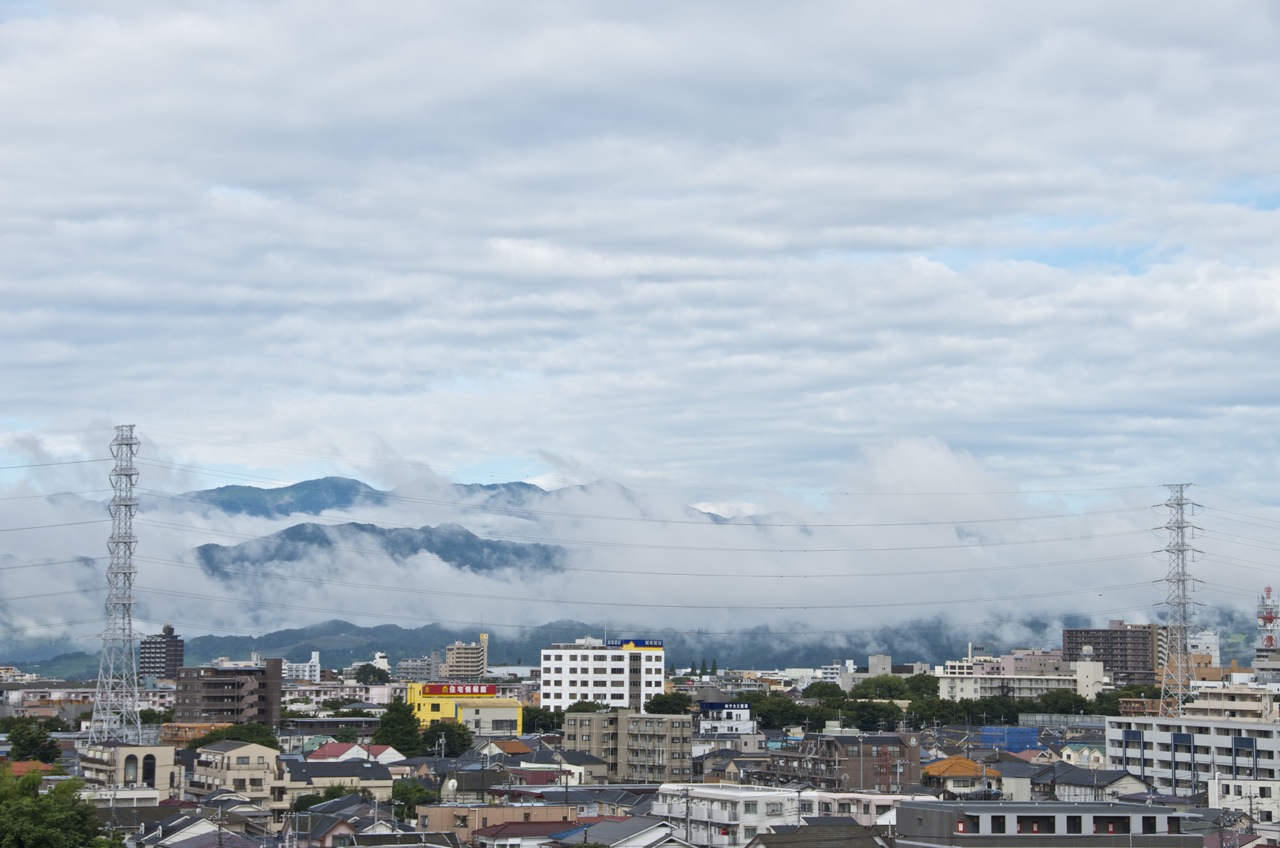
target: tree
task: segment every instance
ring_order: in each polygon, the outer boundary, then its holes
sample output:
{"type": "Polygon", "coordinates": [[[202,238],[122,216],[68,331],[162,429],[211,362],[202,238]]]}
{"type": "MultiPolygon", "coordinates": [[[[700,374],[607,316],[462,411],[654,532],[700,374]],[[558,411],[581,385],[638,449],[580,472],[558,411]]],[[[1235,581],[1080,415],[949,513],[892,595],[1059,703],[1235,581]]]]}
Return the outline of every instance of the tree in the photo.
{"type": "Polygon", "coordinates": [[[357,668],[355,677],[356,682],[364,685],[389,683],[391,679],[391,675],[388,671],[370,663],[366,663],[357,668]]]}
{"type": "Polygon", "coordinates": [[[409,779],[400,779],[393,782],[392,795],[392,800],[396,817],[407,821],[413,819],[416,806],[423,804],[434,803],[438,798],[438,794],[428,789],[417,780],[409,779]]]}
{"type": "Polygon", "coordinates": [[[693,704],[692,697],[685,693],[655,694],[645,705],[643,710],[647,713],[655,714],[674,715],[687,714],[693,704]]]}
{"type": "Polygon", "coordinates": [[[296,797],[293,803],[292,808],[293,812],[303,812],[310,809],[313,806],[320,803],[325,800],[323,796],[319,794],[304,794],[296,797]]]}
{"type": "Polygon", "coordinates": [[[805,688],[802,692],[803,697],[807,699],[813,699],[824,703],[829,702],[838,703],[846,700],[846,692],[836,683],[828,681],[816,681],[805,688]]]}
{"type": "Polygon", "coordinates": [[[139,712],[139,720],[142,725],[155,725],[172,722],[175,708],[171,707],[161,711],[148,708],[141,709],[139,712]]]}
{"type": "Polygon", "coordinates": [[[42,776],[34,771],[20,778],[13,776],[11,769],[0,764],[0,848],[84,848],[90,846],[106,848],[114,843],[102,836],[92,804],[78,797],[77,793],[83,783],[75,779],[60,781],[44,794],[39,793],[42,776]]]}
{"type": "Polygon", "coordinates": [[[533,707],[522,707],[522,726],[525,733],[534,733],[559,729],[563,722],[563,714],[549,709],[533,707]]]}
{"type": "Polygon", "coordinates": [[[380,720],[379,725],[372,738],[373,744],[390,745],[406,757],[420,756],[425,749],[419,721],[411,706],[398,696],[388,706],[380,720]]]}
{"type": "Polygon", "coordinates": [[[335,742],[351,744],[350,743],[358,743],[358,733],[356,729],[352,727],[338,727],[331,736],[335,742]]]}
{"type": "Polygon", "coordinates": [[[850,690],[850,697],[857,699],[892,700],[908,700],[910,696],[910,690],[903,678],[890,674],[885,674],[869,678],[860,682],[850,690]]]}
{"type": "Polygon", "coordinates": [[[9,734],[9,740],[12,746],[8,756],[12,761],[25,761],[36,760],[46,763],[53,763],[59,758],[61,751],[57,743],[41,723],[29,718],[13,726],[9,734]]]}
{"type": "Polygon", "coordinates": [[[713,677],[718,675],[718,666],[717,661],[714,657],[711,664],[710,673],[713,677]]]}
{"type": "Polygon", "coordinates": [[[701,662],[699,674],[701,676],[707,676],[709,672],[707,662],[705,656],[701,662]]]}
{"type": "Polygon", "coordinates": [[[917,674],[907,678],[905,682],[910,695],[910,699],[914,702],[918,700],[939,697],[939,679],[931,674],[917,674]]]}
{"type": "Polygon", "coordinates": [[[227,740],[245,742],[263,745],[278,750],[280,746],[276,737],[269,726],[256,722],[238,724],[216,730],[195,739],[187,744],[187,749],[196,749],[215,742],[227,740]]]}
{"type": "Polygon", "coordinates": [[[584,712],[598,712],[606,709],[606,707],[598,702],[587,700],[581,700],[567,707],[565,712],[575,712],[579,713],[584,712]]]}
{"type": "Polygon", "coordinates": [[[423,733],[423,739],[426,750],[430,752],[434,752],[442,739],[444,756],[449,757],[455,757],[459,756],[470,748],[474,740],[471,730],[464,725],[456,722],[445,722],[441,721],[429,726],[423,733]]]}

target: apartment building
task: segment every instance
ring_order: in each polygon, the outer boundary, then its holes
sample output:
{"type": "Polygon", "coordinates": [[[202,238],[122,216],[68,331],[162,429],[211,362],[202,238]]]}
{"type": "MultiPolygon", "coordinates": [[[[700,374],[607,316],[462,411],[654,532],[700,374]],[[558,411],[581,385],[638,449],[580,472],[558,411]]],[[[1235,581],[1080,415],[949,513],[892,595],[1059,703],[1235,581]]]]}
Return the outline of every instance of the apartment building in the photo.
{"type": "Polygon", "coordinates": [[[276,658],[262,659],[255,653],[249,661],[232,661],[223,657],[202,666],[181,668],[178,673],[173,722],[178,723],[238,723],[259,722],[275,728],[280,722],[283,660],[276,658]]]}
{"type": "Polygon", "coordinates": [[[803,780],[816,788],[834,791],[873,790],[888,793],[900,793],[921,783],[921,770],[919,738],[917,733],[889,733],[875,734],[835,733],[831,734],[808,734],[796,746],[769,751],[769,765],[755,776],[776,786],[803,780]]]}
{"type": "Polygon", "coordinates": [[[299,663],[289,662],[284,662],[282,666],[282,679],[293,681],[306,681],[319,684],[322,671],[319,651],[313,651],[308,661],[299,663]]]}
{"type": "Polygon", "coordinates": [[[673,780],[692,779],[692,757],[693,718],[689,715],[663,715],[643,713],[628,708],[609,712],[565,714],[563,729],[563,750],[590,754],[606,763],[609,783],[656,783],[673,780]]]}
{"type": "Polygon", "coordinates": [[[433,653],[427,656],[414,658],[406,658],[397,662],[395,673],[398,680],[413,682],[439,681],[442,677],[443,667],[438,653],[433,653]]]}
{"type": "Polygon", "coordinates": [[[259,744],[233,741],[221,741],[199,748],[187,791],[198,801],[213,792],[220,790],[233,791],[246,797],[250,802],[266,808],[270,805],[279,753],[274,749],[259,744]]]}
{"type": "Polygon", "coordinates": [[[927,803],[904,801],[897,810],[896,845],[900,848],[950,848],[954,846],[981,846],[985,848],[1086,848],[1091,845],[1101,848],[1201,848],[1203,835],[1182,833],[1182,815],[1172,807],[1113,803],[1018,802],[1004,801],[951,801],[927,803]]]}
{"type": "Polygon", "coordinates": [[[603,640],[587,637],[568,643],[557,643],[541,651],[541,707],[560,713],[578,701],[593,701],[612,708],[625,708],[640,711],[652,696],[663,693],[665,658],[662,640],[620,639],[603,640]]]}
{"type": "Polygon", "coordinates": [[[144,787],[157,790],[157,799],[175,797],[182,789],[183,766],[179,763],[175,765],[175,748],[162,745],[129,745],[117,742],[85,743],[79,750],[79,763],[87,789],[106,790],[144,787]]]}
{"type": "Polygon", "coordinates": [[[803,788],[764,787],[722,784],[667,783],[659,787],[650,814],[673,824],[675,835],[700,848],[740,848],[751,842],[756,836],[773,832],[777,828],[802,825],[806,817],[851,817],[864,826],[872,826],[877,819],[908,800],[917,799],[924,803],[937,802],[932,796],[920,795],[847,792],[842,793],[803,788]]]}
{"type": "Polygon", "coordinates": [[[138,674],[140,678],[152,677],[175,681],[184,662],[184,640],[175,634],[173,624],[165,623],[161,633],[144,637],[139,644],[139,653],[138,674]]]}
{"type": "Polygon", "coordinates": [[[470,643],[456,642],[445,647],[445,661],[443,675],[446,680],[467,681],[477,681],[486,677],[488,662],[488,635],[481,632],[478,642],[470,643]]]}
{"type": "Polygon", "coordinates": [[[1063,657],[1071,663],[1084,658],[1086,646],[1092,649],[1093,659],[1101,662],[1116,688],[1138,685],[1156,685],[1157,672],[1163,664],[1166,641],[1165,628],[1157,624],[1141,624],[1127,623],[1122,620],[1111,620],[1106,628],[1075,628],[1063,630],[1063,657]]]}
{"type": "Polygon", "coordinates": [[[1235,780],[1276,780],[1280,775],[1277,765],[1280,754],[1280,727],[1273,723],[1236,719],[1224,719],[1193,715],[1178,717],[1135,716],[1109,717],[1106,722],[1107,768],[1125,769],[1147,781],[1161,794],[1186,795],[1205,790],[1214,774],[1235,780]]]}
{"type": "Polygon", "coordinates": [[[1089,646],[1082,648],[1079,659],[1068,661],[1061,651],[1019,649],[1000,657],[976,654],[971,644],[967,658],[948,661],[933,671],[939,682],[939,698],[954,701],[1001,696],[1019,699],[1034,699],[1053,691],[1069,691],[1086,698],[1093,699],[1108,686],[1104,663],[1095,659],[1089,646]]]}

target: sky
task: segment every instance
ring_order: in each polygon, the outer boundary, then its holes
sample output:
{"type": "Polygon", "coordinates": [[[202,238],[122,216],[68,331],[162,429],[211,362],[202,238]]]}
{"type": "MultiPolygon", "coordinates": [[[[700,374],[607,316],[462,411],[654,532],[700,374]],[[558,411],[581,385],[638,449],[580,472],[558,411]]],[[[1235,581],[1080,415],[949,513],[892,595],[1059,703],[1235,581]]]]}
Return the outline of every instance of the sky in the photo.
{"type": "MultiPolygon", "coordinates": [[[[1088,513],[1161,503],[1166,483],[1194,482],[1197,501],[1243,522],[1217,545],[1255,564],[1213,573],[1233,594],[1213,601],[1246,609],[1267,579],[1276,547],[1280,322],[1280,99],[1280,11],[1270,4],[1234,3],[707,4],[218,2],[12,3],[0,14],[0,356],[0,506],[6,551],[19,565],[66,553],[76,533],[31,530],[75,509],[50,494],[102,490],[112,424],[137,424],[155,493],[231,483],[274,485],[334,473],[384,487],[529,480],[549,488],[606,479],[644,493],[644,510],[700,506],[727,514],[784,513],[796,524],[879,522],[953,522],[1001,517],[1019,532],[1054,540],[1116,529],[1088,513]]],[[[1118,557],[1160,548],[1163,514],[1149,510],[1123,528],[1148,535],[1106,542],[1118,557]]],[[[1147,609],[1158,585],[1113,600],[1111,584],[1069,572],[1057,579],[1101,590],[1099,611],[1147,609]]],[[[1078,544],[1045,542],[1046,549],[1003,564],[1069,560],[1078,544]]],[[[194,530],[165,543],[168,557],[211,539],[194,530]]],[[[573,503],[581,515],[642,507],[606,501],[573,503]]],[[[1002,615],[1043,607],[1027,591],[1005,604],[1002,615]]],[[[98,526],[85,525],[84,551],[99,556],[98,526]]],[[[1158,561],[1127,581],[1162,575],[1158,561]]],[[[592,539],[617,537],[599,521],[592,539]]]]}

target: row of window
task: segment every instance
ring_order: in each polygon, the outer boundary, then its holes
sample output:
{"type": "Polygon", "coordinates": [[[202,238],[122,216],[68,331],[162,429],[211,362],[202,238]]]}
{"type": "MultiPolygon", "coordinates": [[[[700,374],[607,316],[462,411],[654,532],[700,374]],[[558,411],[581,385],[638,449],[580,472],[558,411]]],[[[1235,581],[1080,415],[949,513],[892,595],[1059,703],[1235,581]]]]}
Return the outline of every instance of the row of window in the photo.
{"type": "MultiPolygon", "coordinates": [[[[627,660],[625,654],[567,654],[568,661],[603,662],[623,662],[627,660]]],[[[659,653],[646,653],[643,661],[650,663],[662,662],[664,656],[659,653]]],[[[542,658],[544,662],[549,661],[563,661],[565,654],[544,654],[542,658]]]]}

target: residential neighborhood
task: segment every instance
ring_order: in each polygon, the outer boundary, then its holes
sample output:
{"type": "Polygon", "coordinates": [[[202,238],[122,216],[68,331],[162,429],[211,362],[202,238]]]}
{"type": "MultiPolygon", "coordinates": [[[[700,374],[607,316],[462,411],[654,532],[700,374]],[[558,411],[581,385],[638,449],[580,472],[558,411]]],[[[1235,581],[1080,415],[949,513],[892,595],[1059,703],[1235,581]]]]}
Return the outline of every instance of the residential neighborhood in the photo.
{"type": "Polygon", "coordinates": [[[539,666],[521,669],[487,666],[488,634],[449,652],[449,661],[391,661],[384,651],[344,669],[325,669],[318,653],[301,664],[259,655],[186,666],[171,627],[158,638],[179,655],[173,678],[151,677],[138,703],[171,705],[148,713],[147,739],[135,743],[93,740],[89,690],[9,671],[4,682],[0,769],[52,786],[79,779],[79,797],[126,846],[431,845],[447,848],[559,848],[584,842],[618,848],[744,848],[771,845],[962,845],[981,835],[1008,846],[1061,836],[1064,845],[1116,845],[1119,837],[1150,848],[1216,844],[1280,845],[1280,784],[1271,682],[1280,671],[1275,652],[1260,650],[1251,670],[1222,677],[1212,654],[1198,655],[1194,697],[1177,722],[1154,714],[1155,690],[1112,683],[1113,662],[1130,677],[1147,674],[1135,659],[1133,633],[1150,640],[1142,651],[1160,675],[1162,630],[1114,624],[1127,640],[1119,658],[1086,645],[1081,660],[1065,660],[1061,652],[1016,650],[998,657],[971,647],[966,656],[932,669],[879,656],[809,669],[704,669],[669,664],[660,639],[584,637],[545,648],[539,666]],[[435,667],[441,679],[420,681],[423,667],[435,667]],[[45,740],[31,757],[31,739],[45,740]]]}

